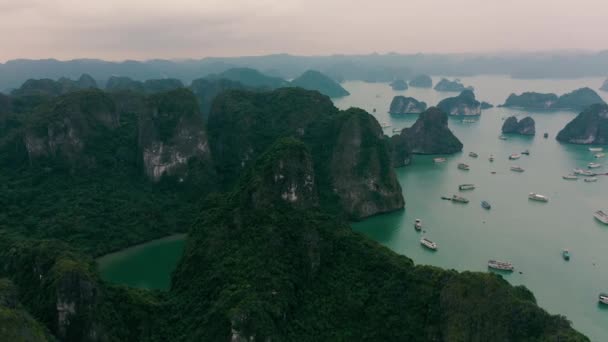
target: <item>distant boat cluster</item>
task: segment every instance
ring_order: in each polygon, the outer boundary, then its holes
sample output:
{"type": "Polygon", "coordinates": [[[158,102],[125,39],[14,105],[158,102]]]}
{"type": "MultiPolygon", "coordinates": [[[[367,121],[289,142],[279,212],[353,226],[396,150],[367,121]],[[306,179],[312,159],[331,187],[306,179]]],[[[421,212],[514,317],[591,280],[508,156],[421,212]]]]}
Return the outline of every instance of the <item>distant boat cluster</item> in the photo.
{"type": "MultiPolygon", "coordinates": [[[[590,183],[594,183],[598,181],[597,175],[608,175],[608,173],[598,173],[591,170],[594,169],[602,168],[602,164],[595,162],[589,162],[587,165],[587,169],[579,168],[574,169],[573,173],[566,175],[562,176],[563,179],[568,180],[577,180],[580,176],[585,177],[583,182],[590,183]]],[[[594,156],[595,159],[603,158],[606,154],[602,153],[603,148],[599,147],[589,147],[588,150],[595,153],[594,156]]]]}
{"type": "MultiPolygon", "coordinates": [[[[601,163],[593,162],[587,163],[587,169],[579,168],[573,170],[573,173],[563,176],[564,180],[577,180],[580,176],[585,177],[585,182],[596,182],[598,174],[590,170],[602,167],[601,163]]],[[[504,261],[493,260],[489,260],[487,264],[488,268],[494,270],[508,272],[513,272],[515,268],[512,263],[504,261]]],[[[455,203],[468,204],[469,200],[462,196],[454,194],[441,196],[441,199],[451,201],[455,203]]],[[[545,195],[534,192],[530,192],[527,197],[531,201],[545,203],[549,202],[549,198],[545,195]]],[[[608,212],[598,210],[593,215],[595,219],[604,224],[608,225],[608,212]]],[[[438,249],[438,244],[424,237],[420,241],[421,245],[426,248],[435,251],[438,249]]],[[[526,150],[519,153],[513,153],[507,157],[511,161],[520,159],[523,155],[530,156],[530,150],[526,150]]],[[[476,184],[466,183],[458,186],[458,191],[467,191],[476,189],[476,184]]],[[[598,147],[593,147],[588,150],[595,153],[594,158],[598,159],[604,157],[603,149],[598,147]]],[[[569,261],[571,257],[569,249],[563,249],[561,254],[564,261],[569,261]]],[[[457,169],[468,171],[471,167],[467,164],[461,162],[457,164],[457,169]]],[[[481,205],[482,209],[490,210],[493,206],[486,200],[482,200],[481,205]]],[[[608,294],[604,293],[599,296],[600,302],[608,305],[608,294]]],[[[519,165],[510,166],[510,170],[516,172],[524,172],[525,170],[519,165]]],[[[421,219],[416,219],[414,226],[418,232],[422,229],[422,223],[421,219]]],[[[443,157],[439,158],[434,158],[433,162],[437,164],[447,162],[446,158],[443,157]]],[[[468,156],[472,158],[478,158],[479,154],[475,152],[469,152],[468,156]]],[[[495,159],[494,155],[490,155],[488,159],[491,163],[495,159]]],[[[502,136],[500,138],[506,140],[506,137],[502,136]]]]}

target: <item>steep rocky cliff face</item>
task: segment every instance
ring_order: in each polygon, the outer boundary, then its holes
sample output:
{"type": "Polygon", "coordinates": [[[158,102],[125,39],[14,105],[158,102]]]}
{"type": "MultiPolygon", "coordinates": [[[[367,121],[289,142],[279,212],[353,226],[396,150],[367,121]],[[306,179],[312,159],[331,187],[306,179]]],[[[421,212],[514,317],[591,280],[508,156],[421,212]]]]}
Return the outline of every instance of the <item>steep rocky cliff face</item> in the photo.
{"type": "Polygon", "coordinates": [[[14,284],[6,278],[0,278],[0,341],[23,342],[36,342],[49,341],[45,333],[45,329],[28,314],[22,307],[18,298],[18,290],[14,284]]]}
{"type": "Polygon", "coordinates": [[[547,94],[532,92],[526,92],[520,95],[512,94],[508,97],[503,107],[510,107],[532,109],[561,109],[582,110],[591,105],[605,103],[597,93],[588,87],[584,87],[559,96],[552,94],[547,94]]]}
{"type": "Polygon", "coordinates": [[[105,90],[111,92],[122,91],[144,92],[144,87],[142,82],[136,81],[128,77],[111,76],[107,81],[105,86],[105,90]]]}
{"type": "Polygon", "coordinates": [[[601,97],[594,91],[588,87],[584,87],[565,94],[559,97],[553,108],[558,109],[567,109],[582,110],[594,104],[603,104],[605,103],[601,97]]]}
{"type": "Polygon", "coordinates": [[[147,102],[147,109],[139,116],[139,147],[141,151],[144,171],[149,178],[155,181],[160,180],[162,176],[176,176],[183,180],[188,177],[188,166],[190,161],[195,159],[202,163],[206,169],[212,169],[210,149],[204,124],[194,94],[185,89],[182,89],[151,96],[147,102]]]}
{"type": "Polygon", "coordinates": [[[417,121],[409,128],[404,129],[400,134],[403,137],[391,139],[394,142],[393,149],[398,151],[408,148],[415,154],[449,154],[461,151],[463,147],[462,143],[454,135],[448,127],[448,118],[446,114],[436,107],[431,107],[419,116],[417,121]]]}
{"type": "Polygon", "coordinates": [[[432,86],[432,79],[430,76],[422,74],[423,75],[418,75],[413,78],[409,81],[409,86],[413,87],[426,88],[431,88],[432,86]]]}
{"type": "Polygon", "coordinates": [[[437,107],[441,110],[450,115],[461,116],[459,115],[470,116],[475,116],[481,114],[481,103],[476,100],[474,93],[470,90],[463,90],[458,96],[444,99],[437,104],[437,107]]]}
{"type": "Polygon", "coordinates": [[[465,90],[471,90],[472,92],[473,88],[471,87],[465,87],[458,79],[451,81],[447,79],[443,78],[435,85],[434,89],[438,91],[459,92],[461,92],[465,90]]]}
{"type": "Polygon", "coordinates": [[[249,87],[258,88],[262,88],[270,90],[288,86],[289,82],[277,77],[268,76],[254,69],[248,68],[231,68],[219,74],[214,74],[207,76],[207,79],[212,80],[225,79],[237,82],[249,87]]]}
{"type": "Polygon", "coordinates": [[[554,94],[548,94],[532,92],[525,92],[520,95],[512,94],[510,95],[502,106],[505,107],[525,108],[534,109],[548,109],[552,108],[557,101],[558,97],[554,94]]]}
{"type": "Polygon", "coordinates": [[[202,79],[197,79],[192,82],[189,88],[195,95],[197,98],[199,103],[199,107],[204,119],[207,120],[214,100],[221,93],[228,90],[244,90],[249,88],[238,82],[225,79],[212,79],[200,78],[202,79]]]}
{"type": "Polygon", "coordinates": [[[183,84],[180,80],[171,78],[164,79],[154,79],[146,80],[143,84],[143,88],[145,92],[149,94],[153,94],[175,90],[180,88],[184,88],[183,84]]]}
{"type": "Polygon", "coordinates": [[[383,212],[403,208],[403,198],[391,164],[387,142],[379,125],[371,115],[359,110],[339,112],[328,98],[316,92],[293,88],[266,93],[231,91],[216,98],[209,120],[209,137],[212,153],[217,166],[217,174],[222,177],[224,186],[229,187],[241,173],[249,167],[254,160],[278,138],[291,136],[303,140],[311,150],[318,180],[333,190],[321,193],[321,202],[334,206],[338,203],[336,210],[356,219],[383,212]]]}
{"type": "Polygon", "coordinates": [[[481,108],[482,110],[487,109],[493,108],[495,106],[489,103],[484,101],[482,101],[481,104],[481,108]]]}
{"type": "MultiPolygon", "coordinates": [[[[73,253],[73,249],[66,245],[55,241],[29,241],[18,243],[9,243],[9,249],[2,252],[3,259],[0,263],[0,273],[11,277],[16,286],[19,300],[40,321],[50,328],[51,332],[62,341],[104,341],[104,330],[100,324],[100,317],[96,315],[100,302],[101,291],[90,260],[73,253]]],[[[6,239],[2,244],[7,244],[6,239]]]]}
{"type": "Polygon", "coordinates": [[[295,88],[287,88],[270,92],[258,93],[246,91],[228,91],[218,96],[214,102],[208,122],[208,127],[211,150],[218,167],[218,175],[223,178],[223,183],[229,187],[250,164],[278,138],[289,136],[301,137],[307,133],[309,125],[319,121],[324,117],[332,116],[339,112],[329,98],[313,91],[308,91],[295,88]]]}
{"type": "MultiPolygon", "coordinates": [[[[444,271],[434,267],[415,266],[410,259],[396,254],[372,241],[352,232],[349,226],[308,206],[285,201],[279,175],[285,175],[286,184],[307,184],[307,174],[297,172],[284,174],[280,165],[288,160],[294,170],[309,170],[309,164],[302,147],[292,140],[287,147],[283,141],[271,147],[241,180],[238,192],[215,201],[220,204],[203,213],[199,222],[193,226],[185,253],[174,275],[172,290],[176,307],[182,312],[201,312],[197,315],[180,315],[170,327],[189,340],[211,341],[338,341],[363,339],[373,341],[499,341],[549,340],[586,341],[585,337],[574,331],[563,317],[550,315],[536,306],[534,297],[524,287],[512,287],[498,275],[484,273],[444,271]],[[252,194],[259,194],[275,205],[272,212],[251,204],[252,194]],[[258,187],[276,189],[270,191],[258,187]]],[[[306,203],[314,203],[313,197],[307,197],[306,191],[301,199],[306,203]]]]}
{"type": "Polygon", "coordinates": [[[403,91],[408,89],[408,84],[403,80],[396,80],[392,82],[391,83],[390,85],[393,90],[398,91],[403,91]]]}
{"type": "Polygon", "coordinates": [[[608,105],[604,104],[597,104],[589,107],[578,115],[578,116],[566,125],[558,134],[556,138],[558,141],[576,144],[608,144],[608,105]]]}
{"type": "Polygon", "coordinates": [[[247,182],[241,185],[243,189],[241,196],[245,204],[259,210],[278,209],[275,207],[285,205],[301,209],[317,207],[319,204],[318,191],[315,179],[315,173],[312,156],[305,144],[298,140],[291,138],[282,138],[275,143],[259,158],[251,172],[251,176],[247,177],[247,182]]]}
{"type": "Polygon", "coordinates": [[[334,192],[338,197],[342,208],[354,219],[360,219],[374,215],[393,211],[404,207],[404,201],[401,187],[395,176],[391,159],[389,143],[383,135],[381,127],[371,115],[362,110],[352,109],[337,117],[333,125],[337,139],[334,144],[328,172],[331,177],[331,184],[334,192]]]}
{"type": "Polygon", "coordinates": [[[535,121],[530,117],[526,117],[519,121],[517,119],[515,116],[510,116],[512,117],[507,118],[504,123],[502,127],[502,133],[509,134],[531,135],[535,135],[535,121]]]}
{"type": "Polygon", "coordinates": [[[417,114],[421,113],[426,110],[427,106],[426,102],[419,101],[411,97],[395,96],[391,102],[389,112],[391,114],[417,114]]]}
{"type": "Polygon", "coordinates": [[[51,97],[63,95],[74,91],[92,89],[97,88],[97,83],[89,74],[82,74],[78,80],[73,80],[66,78],[61,78],[57,81],[49,79],[32,79],[28,80],[19,88],[13,91],[12,95],[20,97],[35,96],[46,96],[51,97]]]}
{"type": "Polygon", "coordinates": [[[397,134],[390,137],[390,146],[392,163],[394,167],[403,167],[409,165],[411,162],[412,157],[411,152],[411,148],[409,145],[407,136],[403,134],[397,134]]]}
{"type": "Polygon", "coordinates": [[[341,85],[327,76],[317,71],[309,70],[290,82],[291,86],[300,87],[309,90],[315,90],[331,98],[335,98],[350,95],[350,93],[344,89],[341,85]]]}
{"type": "Polygon", "coordinates": [[[73,165],[80,163],[84,166],[94,166],[96,160],[92,155],[83,153],[89,147],[93,147],[92,140],[118,127],[119,123],[119,115],[111,98],[99,90],[89,90],[70,94],[57,98],[48,105],[41,108],[32,117],[23,133],[23,140],[30,162],[32,163],[42,159],[59,159],[68,162],[73,165]]]}

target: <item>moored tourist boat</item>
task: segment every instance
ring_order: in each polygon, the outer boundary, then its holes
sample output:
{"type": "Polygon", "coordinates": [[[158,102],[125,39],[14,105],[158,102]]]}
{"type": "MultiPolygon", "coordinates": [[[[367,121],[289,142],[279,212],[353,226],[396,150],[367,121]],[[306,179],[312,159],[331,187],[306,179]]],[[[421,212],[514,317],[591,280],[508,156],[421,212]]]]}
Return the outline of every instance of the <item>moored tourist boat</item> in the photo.
{"type": "Polygon", "coordinates": [[[597,168],[601,167],[601,164],[592,162],[591,162],[586,166],[589,168],[597,168]]]}
{"type": "Polygon", "coordinates": [[[459,163],[458,165],[458,169],[464,170],[468,170],[470,169],[469,165],[468,165],[464,163],[459,163]]]}
{"type": "Polygon", "coordinates": [[[443,163],[447,161],[447,159],[445,158],[435,158],[433,159],[434,163],[443,163]]]}
{"type": "Polygon", "coordinates": [[[489,260],[488,263],[488,267],[492,269],[504,271],[508,271],[510,272],[514,270],[514,268],[512,264],[508,262],[504,262],[495,260],[489,260]]]}
{"type": "Polygon", "coordinates": [[[415,230],[420,231],[422,227],[422,221],[420,219],[416,219],[414,225],[415,230]]]}
{"type": "Polygon", "coordinates": [[[588,150],[592,152],[602,152],[603,150],[603,148],[601,147],[589,147],[588,150]]]}
{"type": "Polygon", "coordinates": [[[488,202],[484,200],[484,201],[481,202],[482,209],[483,208],[488,210],[491,209],[491,205],[488,203],[490,202],[488,202]]]}
{"type": "Polygon", "coordinates": [[[426,238],[422,238],[420,241],[421,245],[422,245],[427,248],[433,250],[437,250],[437,244],[426,238]]]}
{"type": "Polygon", "coordinates": [[[605,156],[605,153],[598,153],[594,155],[594,158],[598,159],[601,158],[605,156]]]}
{"type": "Polygon", "coordinates": [[[598,299],[600,303],[604,304],[608,304],[608,294],[604,293],[600,293],[598,299]]]}
{"type": "Polygon", "coordinates": [[[478,156],[478,154],[474,152],[470,152],[469,155],[470,157],[477,158],[478,156]]]}
{"type": "Polygon", "coordinates": [[[518,166],[514,166],[510,167],[510,170],[516,172],[523,172],[525,171],[522,167],[518,166]]]}
{"type": "Polygon", "coordinates": [[[585,178],[584,181],[589,183],[593,182],[597,182],[598,178],[597,180],[597,177],[587,177],[589,178],[585,178]]]}
{"type": "Polygon", "coordinates": [[[459,186],[459,190],[471,190],[475,189],[475,185],[473,184],[462,184],[460,185],[459,186]]]}
{"type": "Polygon", "coordinates": [[[570,254],[568,250],[569,249],[564,249],[562,252],[562,256],[564,260],[569,261],[570,259],[570,254]]]}
{"type": "Polygon", "coordinates": [[[569,174],[569,175],[562,176],[563,179],[568,180],[577,180],[578,178],[579,177],[573,174],[569,174]]]}
{"type": "Polygon", "coordinates": [[[599,210],[594,213],[594,218],[595,218],[599,221],[605,224],[608,224],[608,214],[601,210],[599,210]]]}
{"type": "Polygon", "coordinates": [[[469,202],[469,200],[463,197],[457,195],[453,195],[452,197],[452,201],[454,202],[461,203],[465,203],[465,204],[469,202]]]}
{"type": "Polygon", "coordinates": [[[529,193],[529,194],[528,198],[532,200],[543,202],[548,202],[549,198],[545,196],[537,193],[529,193]]]}
{"type": "Polygon", "coordinates": [[[515,153],[517,154],[512,154],[509,156],[509,160],[516,160],[520,158],[521,156],[521,154],[519,154],[515,153]]]}
{"type": "Polygon", "coordinates": [[[574,169],[574,171],[573,171],[575,174],[587,177],[591,177],[596,176],[596,173],[595,173],[591,171],[580,169],[574,169]]]}

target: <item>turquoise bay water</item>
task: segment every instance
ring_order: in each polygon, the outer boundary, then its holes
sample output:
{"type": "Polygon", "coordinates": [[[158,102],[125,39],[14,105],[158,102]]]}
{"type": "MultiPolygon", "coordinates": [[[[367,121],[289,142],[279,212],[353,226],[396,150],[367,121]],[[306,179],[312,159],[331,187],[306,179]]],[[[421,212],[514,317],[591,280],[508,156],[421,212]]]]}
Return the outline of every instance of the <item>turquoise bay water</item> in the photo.
{"type": "MultiPolygon", "coordinates": [[[[396,170],[406,198],[406,211],[375,217],[353,225],[354,229],[421,264],[427,264],[459,270],[487,271],[487,259],[512,261],[517,271],[503,277],[513,284],[524,284],[533,291],[540,305],[551,313],[566,315],[578,329],[595,341],[608,341],[608,310],[597,305],[598,292],[608,291],[608,227],[594,220],[592,215],[595,210],[608,208],[608,176],[600,176],[597,183],[562,180],[562,176],[595,160],[605,165],[601,170],[608,172],[608,157],[596,160],[586,146],[560,144],[554,139],[559,130],[577,114],[573,112],[524,112],[535,119],[537,133],[535,137],[510,136],[506,141],[498,139],[504,116],[516,115],[522,119],[524,111],[499,108],[484,110],[477,123],[465,123],[450,117],[449,126],[464,145],[463,153],[447,156],[449,162],[434,165],[431,156],[416,156],[411,166],[396,170]],[[468,198],[471,203],[464,205],[441,200],[440,195],[459,194],[468,198]],[[436,254],[423,249],[418,242],[422,235],[438,243],[436,254]],[[527,199],[528,192],[538,192],[551,198],[548,203],[531,202],[527,199]],[[507,156],[528,149],[532,154],[510,162],[507,156]],[[412,226],[416,217],[423,220],[425,233],[417,233],[412,226]],[[478,187],[471,191],[458,192],[458,184],[473,183],[478,187]],[[562,260],[561,253],[562,248],[568,248],[573,256],[569,262],[562,260]],[[515,164],[524,167],[525,173],[515,173],[508,169],[515,164]],[[471,171],[457,170],[459,161],[471,165],[471,171]],[[481,200],[488,200],[493,208],[487,212],[480,205],[481,200]],[[468,156],[470,151],[479,153],[477,160],[468,156]],[[490,154],[496,156],[493,164],[487,160],[490,154]],[[542,138],[544,131],[549,133],[549,139],[542,138]]],[[[418,115],[392,116],[387,113],[392,97],[399,94],[410,96],[434,105],[443,98],[457,95],[432,90],[411,88],[405,91],[394,92],[387,84],[356,82],[348,82],[343,85],[352,95],[335,101],[336,106],[345,109],[352,106],[360,107],[370,112],[375,108],[378,121],[393,124],[384,133],[392,136],[392,128],[403,128],[413,124],[418,115]]],[[[603,80],[595,78],[568,80],[516,80],[500,76],[461,77],[463,84],[475,86],[477,99],[501,105],[511,92],[533,91],[563,93],[585,86],[597,89],[603,80]]],[[[597,91],[606,101],[608,94],[597,91]]]]}
{"type": "MultiPolygon", "coordinates": [[[[511,137],[506,142],[498,139],[503,117],[524,112],[494,107],[484,112],[476,123],[467,123],[451,118],[448,125],[465,145],[463,153],[447,156],[448,162],[436,165],[430,156],[416,156],[411,166],[396,170],[406,198],[406,210],[399,212],[375,217],[353,225],[354,229],[421,264],[427,264],[459,270],[487,271],[486,264],[488,259],[494,258],[513,262],[517,272],[503,276],[513,284],[524,284],[534,292],[539,304],[553,314],[563,314],[573,321],[575,327],[596,341],[608,341],[608,311],[597,304],[597,292],[608,291],[608,228],[595,221],[591,214],[598,209],[608,209],[608,176],[603,176],[595,183],[562,180],[561,176],[594,160],[586,146],[565,145],[554,141],[555,134],[577,114],[565,111],[529,113],[536,121],[537,137],[511,137]],[[439,249],[435,254],[420,247],[419,239],[423,235],[438,243],[439,249]],[[440,195],[460,194],[470,199],[470,204],[464,205],[441,200],[440,195]],[[526,195],[532,191],[550,196],[549,203],[530,202],[526,195]],[[510,162],[507,155],[529,149],[532,155],[510,162]],[[472,191],[458,192],[457,185],[463,183],[474,183],[478,188],[472,191]],[[413,226],[415,218],[423,219],[425,233],[415,233],[413,226]],[[570,248],[572,259],[568,262],[563,261],[561,253],[562,248],[570,248]],[[456,166],[461,160],[472,166],[470,171],[457,170],[456,166]],[[513,165],[521,165],[526,172],[516,174],[508,169],[513,165]],[[480,200],[488,200],[492,205],[490,212],[481,208],[480,200]],[[479,153],[477,160],[467,156],[470,150],[479,153]],[[494,153],[495,161],[491,164],[487,158],[494,153]],[[549,140],[542,137],[544,132],[549,132],[549,140]]],[[[166,290],[170,285],[170,277],[184,251],[185,235],[179,235],[136,246],[98,259],[100,273],[105,280],[135,287],[166,290]]],[[[378,121],[393,124],[384,133],[391,135],[392,128],[408,127],[415,122],[417,115],[394,117],[387,113],[393,95],[401,94],[421,100],[432,106],[442,99],[456,94],[414,88],[395,93],[387,84],[356,82],[348,82],[343,85],[352,95],[335,101],[336,106],[345,109],[352,106],[360,107],[371,113],[375,107],[378,121]]],[[[501,104],[511,92],[536,91],[562,93],[584,86],[599,87],[603,79],[549,80],[515,80],[500,76],[460,78],[465,85],[474,85],[478,99],[495,104],[501,104]]],[[[608,173],[608,158],[606,156],[604,168],[608,173]]],[[[607,93],[599,93],[608,101],[607,93]]]]}
{"type": "Polygon", "coordinates": [[[168,290],[170,286],[171,275],[182,255],[185,245],[186,235],[174,235],[169,237],[152,241],[103,256],[97,260],[98,265],[102,278],[107,281],[114,283],[122,284],[140,288],[164,290],[168,290]]]}

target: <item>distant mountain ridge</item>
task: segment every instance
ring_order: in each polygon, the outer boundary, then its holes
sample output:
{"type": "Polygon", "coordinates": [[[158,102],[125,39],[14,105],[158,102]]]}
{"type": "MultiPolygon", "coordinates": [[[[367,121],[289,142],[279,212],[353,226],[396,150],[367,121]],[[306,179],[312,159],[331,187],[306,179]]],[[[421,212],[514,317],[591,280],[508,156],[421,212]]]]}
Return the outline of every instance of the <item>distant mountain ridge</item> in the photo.
{"type": "Polygon", "coordinates": [[[252,68],[287,79],[293,79],[309,69],[317,70],[336,80],[359,80],[375,82],[389,82],[397,78],[408,80],[420,73],[455,77],[483,74],[505,74],[517,78],[568,78],[598,76],[605,77],[605,73],[608,68],[608,51],[594,53],[555,53],[485,54],[383,54],[314,56],[298,56],[285,54],[245,57],[191,59],[178,61],[157,59],[145,61],[133,61],[113,62],[94,59],[79,59],[67,61],[60,61],[53,59],[35,60],[19,59],[0,64],[0,90],[16,88],[29,78],[39,79],[44,78],[57,79],[61,77],[75,78],[84,73],[90,73],[92,77],[98,80],[106,80],[112,76],[125,76],[137,80],[168,78],[176,78],[187,84],[195,79],[222,72],[231,68],[242,67],[252,68]]]}

